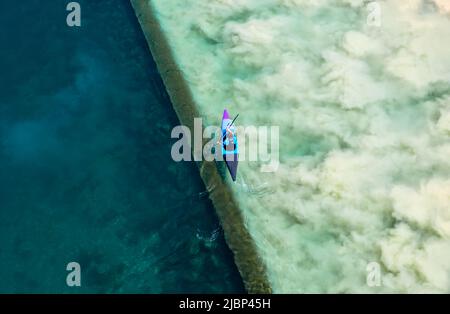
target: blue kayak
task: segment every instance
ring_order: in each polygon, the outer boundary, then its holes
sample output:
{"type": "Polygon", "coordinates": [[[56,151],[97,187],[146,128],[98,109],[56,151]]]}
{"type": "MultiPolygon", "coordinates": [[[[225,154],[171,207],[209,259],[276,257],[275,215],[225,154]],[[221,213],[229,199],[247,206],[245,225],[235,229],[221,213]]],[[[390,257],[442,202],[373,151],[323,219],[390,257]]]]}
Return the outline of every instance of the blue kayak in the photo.
{"type": "Polygon", "coordinates": [[[228,113],[226,108],[223,113],[222,123],[221,127],[222,131],[222,154],[233,181],[236,181],[236,177],[238,164],[238,143],[236,134],[236,130],[228,113]]]}

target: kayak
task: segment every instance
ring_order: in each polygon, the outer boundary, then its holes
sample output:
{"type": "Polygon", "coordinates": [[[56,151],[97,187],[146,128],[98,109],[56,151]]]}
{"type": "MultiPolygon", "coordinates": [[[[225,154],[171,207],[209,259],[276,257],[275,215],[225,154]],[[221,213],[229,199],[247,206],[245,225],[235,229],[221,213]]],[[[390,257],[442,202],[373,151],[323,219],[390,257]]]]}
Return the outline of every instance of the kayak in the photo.
{"type": "Polygon", "coordinates": [[[238,144],[235,126],[234,126],[226,109],[225,109],[223,113],[222,123],[221,127],[222,133],[222,152],[223,158],[226,164],[231,176],[232,180],[236,182],[236,178],[238,163],[238,144]]]}

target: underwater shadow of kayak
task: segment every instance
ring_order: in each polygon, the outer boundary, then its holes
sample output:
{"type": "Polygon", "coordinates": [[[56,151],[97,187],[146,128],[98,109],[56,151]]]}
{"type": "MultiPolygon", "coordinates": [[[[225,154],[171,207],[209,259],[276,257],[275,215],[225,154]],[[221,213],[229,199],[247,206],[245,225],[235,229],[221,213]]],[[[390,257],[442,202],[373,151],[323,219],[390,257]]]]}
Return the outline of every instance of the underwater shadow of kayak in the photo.
{"type": "Polygon", "coordinates": [[[218,172],[222,181],[224,181],[226,180],[226,176],[230,174],[228,174],[228,169],[226,164],[225,161],[219,161],[215,160],[216,166],[217,166],[218,172]]]}

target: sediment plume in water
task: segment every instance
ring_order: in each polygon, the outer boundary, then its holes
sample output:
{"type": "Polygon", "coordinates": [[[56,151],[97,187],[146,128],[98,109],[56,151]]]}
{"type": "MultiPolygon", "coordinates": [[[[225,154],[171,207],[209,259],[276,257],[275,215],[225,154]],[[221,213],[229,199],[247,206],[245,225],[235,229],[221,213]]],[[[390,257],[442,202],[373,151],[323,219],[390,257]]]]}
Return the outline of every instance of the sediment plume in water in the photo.
{"type": "Polygon", "coordinates": [[[238,185],[229,185],[229,192],[261,261],[269,285],[274,292],[450,292],[450,58],[450,7],[445,0],[378,1],[346,0],[221,0],[155,0],[133,2],[142,4],[143,11],[150,7],[173,53],[172,60],[159,60],[160,64],[173,63],[190,91],[191,105],[179,98],[177,112],[187,121],[193,117],[192,108],[211,125],[217,125],[223,108],[240,113],[239,124],[280,126],[280,165],[275,173],[260,172],[261,162],[243,162],[239,164],[238,185]],[[380,283],[373,285],[367,283],[368,265],[380,266],[380,283]]]}

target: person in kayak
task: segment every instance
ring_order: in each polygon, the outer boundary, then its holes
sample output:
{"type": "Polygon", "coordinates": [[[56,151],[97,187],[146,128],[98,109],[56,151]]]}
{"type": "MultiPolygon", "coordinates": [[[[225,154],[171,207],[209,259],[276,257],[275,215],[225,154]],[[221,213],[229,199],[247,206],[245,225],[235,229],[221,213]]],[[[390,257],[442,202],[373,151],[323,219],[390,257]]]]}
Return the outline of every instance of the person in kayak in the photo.
{"type": "Polygon", "coordinates": [[[227,146],[231,144],[235,145],[234,144],[234,134],[230,129],[230,127],[227,127],[226,130],[226,137],[224,142],[225,146],[227,146]]]}
{"type": "MultiPolygon", "coordinates": [[[[234,144],[234,135],[229,126],[227,126],[225,134],[226,135],[222,137],[222,141],[225,137],[225,141],[224,139],[223,143],[226,146],[230,144],[230,143],[234,144]]],[[[218,139],[217,144],[220,144],[221,140],[219,140],[218,139]]]]}

